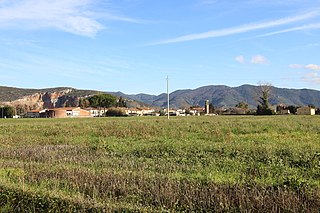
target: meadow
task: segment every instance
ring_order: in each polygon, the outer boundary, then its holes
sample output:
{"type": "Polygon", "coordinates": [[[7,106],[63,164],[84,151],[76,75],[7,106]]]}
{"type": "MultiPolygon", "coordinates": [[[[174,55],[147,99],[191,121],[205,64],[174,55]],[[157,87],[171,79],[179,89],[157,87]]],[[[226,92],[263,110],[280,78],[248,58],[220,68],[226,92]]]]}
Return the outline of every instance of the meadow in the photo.
{"type": "Polygon", "coordinates": [[[82,119],[22,119],[16,120],[0,119],[0,212],[7,212],[178,212],[182,211],[213,212],[320,212],[320,116],[216,116],[214,117],[173,117],[169,120],[163,117],[102,118],[82,119]]]}

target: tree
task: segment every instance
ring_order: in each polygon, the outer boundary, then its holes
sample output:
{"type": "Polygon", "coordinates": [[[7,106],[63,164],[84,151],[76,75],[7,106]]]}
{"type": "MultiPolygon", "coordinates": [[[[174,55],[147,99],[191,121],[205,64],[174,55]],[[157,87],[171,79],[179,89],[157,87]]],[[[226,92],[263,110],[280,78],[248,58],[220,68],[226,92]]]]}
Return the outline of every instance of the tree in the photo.
{"type": "Polygon", "coordinates": [[[116,106],[117,101],[115,96],[108,94],[102,94],[98,97],[100,97],[100,107],[107,108],[111,107],[116,106]]]}
{"type": "Polygon", "coordinates": [[[271,88],[272,88],[270,84],[262,84],[264,85],[260,85],[260,90],[261,94],[258,101],[259,103],[257,107],[257,115],[272,115],[273,113],[269,106],[269,95],[270,97],[271,88]]]}
{"type": "Polygon", "coordinates": [[[289,110],[291,114],[296,114],[297,112],[297,108],[298,110],[299,106],[289,105],[291,106],[288,106],[285,108],[289,110]]]}
{"type": "Polygon", "coordinates": [[[89,98],[88,100],[90,104],[88,104],[92,107],[108,108],[116,105],[116,97],[112,95],[108,94],[97,94],[99,95],[95,95],[89,98]]]}
{"type": "Polygon", "coordinates": [[[210,114],[214,113],[214,111],[215,109],[213,104],[211,102],[209,105],[209,112],[210,114]]]}
{"type": "Polygon", "coordinates": [[[240,102],[234,106],[237,108],[246,109],[248,109],[248,104],[244,102],[240,102]]]}
{"type": "Polygon", "coordinates": [[[89,100],[85,98],[80,98],[79,101],[79,107],[82,108],[87,108],[90,104],[89,100]]]}
{"type": "Polygon", "coordinates": [[[116,97],[112,95],[108,94],[100,94],[92,96],[88,99],[90,103],[91,108],[92,107],[96,107],[100,109],[103,108],[105,108],[104,109],[116,106],[117,102],[116,97]]]}
{"type": "Polygon", "coordinates": [[[127,105],[125,101],[122,97],[121,95],[117,103],[117,107],[127,107],[127,105]]]}
{"type": "Polygon", "coordinates": [[[15,108],[10,106],[4,106],[0,108],[0,114],[1,112],[0,117],[3,118],[12,118],[15,114],[15,108]]]}

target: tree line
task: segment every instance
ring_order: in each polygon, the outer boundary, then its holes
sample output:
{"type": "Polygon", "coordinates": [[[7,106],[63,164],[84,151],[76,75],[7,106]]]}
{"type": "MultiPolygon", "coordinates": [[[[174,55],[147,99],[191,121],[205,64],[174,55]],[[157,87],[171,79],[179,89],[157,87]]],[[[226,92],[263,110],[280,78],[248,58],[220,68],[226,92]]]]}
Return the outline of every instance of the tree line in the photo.
{"type": "Polygon", "coordinates": [[[1,107],[0,108],[0,118],[12,118],[15,114],[15,108],[11,106],[3,106],[1,107]]]}

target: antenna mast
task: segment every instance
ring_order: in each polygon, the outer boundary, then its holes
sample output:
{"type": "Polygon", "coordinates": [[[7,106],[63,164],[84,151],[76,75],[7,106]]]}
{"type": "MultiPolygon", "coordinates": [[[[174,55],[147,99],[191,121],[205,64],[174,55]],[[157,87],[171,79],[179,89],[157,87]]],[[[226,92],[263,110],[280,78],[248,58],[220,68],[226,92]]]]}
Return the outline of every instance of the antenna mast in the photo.
{"type": "Polygon", "coordinates": [[[168,75],[166,79],[167,81],[167,118],[168,120],[170,116],[169,113],[169,109],[170,105],[169,100],[170,102],[169,95],[169,78],[168,75]]]}

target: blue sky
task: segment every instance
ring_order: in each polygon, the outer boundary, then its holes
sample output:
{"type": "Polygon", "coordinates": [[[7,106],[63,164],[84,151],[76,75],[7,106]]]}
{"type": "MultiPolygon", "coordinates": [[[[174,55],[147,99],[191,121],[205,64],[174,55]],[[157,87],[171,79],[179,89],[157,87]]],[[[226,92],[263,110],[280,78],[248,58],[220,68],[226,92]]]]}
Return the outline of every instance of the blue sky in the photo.
{"type": "Polygon", "coordinates": [[[62,86],[67,86],[83,89],[92,89],[106,91],[120,91],[131,94],[141,93],[158,94],[166,92],[166,75],[170,80],[170,92],[178,89],[195,88],[207,85],[219,85],[238,86],[246,84],[270,83],[276,87],[320,89],[320,0],[184,0],[62,0],[0,0],[0,85],[28,88],[44,88],[62,86]]]}

